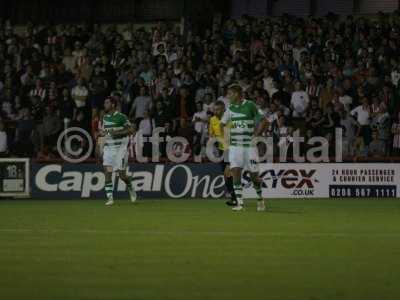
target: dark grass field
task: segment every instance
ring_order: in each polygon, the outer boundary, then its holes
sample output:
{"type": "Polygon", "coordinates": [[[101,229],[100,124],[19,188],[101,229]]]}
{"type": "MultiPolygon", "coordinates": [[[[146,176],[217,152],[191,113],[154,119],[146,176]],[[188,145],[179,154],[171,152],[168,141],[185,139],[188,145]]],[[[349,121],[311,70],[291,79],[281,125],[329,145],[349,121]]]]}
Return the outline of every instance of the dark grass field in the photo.
{"type": "Polygon", "coordinates": [[[152,299],[267,299],[320,300],[335,299],[367,300],[400,299],[400,201],[396,200],[279,200],[271,201],[271,212],[255,213],[255,202],[248,202],[247,212],[233,213],[219,200],[145,200],[134,205],[126,201],[117,202],[113,207],[105,207],[101,201],[0,201],[0,300],[19,299],[152,299]]]}

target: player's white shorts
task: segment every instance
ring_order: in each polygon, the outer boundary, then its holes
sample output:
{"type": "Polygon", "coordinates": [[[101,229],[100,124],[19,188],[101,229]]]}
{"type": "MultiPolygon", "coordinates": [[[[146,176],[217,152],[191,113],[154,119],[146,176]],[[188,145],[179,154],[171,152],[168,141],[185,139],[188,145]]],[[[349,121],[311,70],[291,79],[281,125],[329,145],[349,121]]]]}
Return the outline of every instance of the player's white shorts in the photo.
{"type": "Polygon", "coordinates": [[[230,168],[242,168],[251,172],[259,172],[258,164],[259,160],[258,152],[256,147],[247,147],[229,146],[229,158],[230,168]]]}
{"type": "Polygon", "coordinates": [[[128,145],[127,143],[123,143],[122,145],[116,147],[114,146],[104,146],[103,151],[103,166],[109,166],[113,167],[113,171],[115,171],[126,170],[128,163],[128,145]]]}

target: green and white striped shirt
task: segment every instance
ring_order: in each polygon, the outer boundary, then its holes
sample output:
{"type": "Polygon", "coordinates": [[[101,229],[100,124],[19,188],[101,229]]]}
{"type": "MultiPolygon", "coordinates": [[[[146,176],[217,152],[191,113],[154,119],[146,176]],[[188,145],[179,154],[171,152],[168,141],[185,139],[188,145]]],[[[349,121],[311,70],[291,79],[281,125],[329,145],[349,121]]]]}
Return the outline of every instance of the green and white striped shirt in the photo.
{"type": "Polygon", "coordinates": [[[239,104],[230,104],[228,108],[225,112],[220,122],[225,125],[231,122],[230,131],[230,146],[250,147],[252,138],[254,134],[256,122],[258,122],[263,116],[262,112],[258,109],[253,101],[248,100],[244,100],[239,104]]]}
{"type": "MultiPolygon", "coordinates": [[[[126,115],[123,114],[119,112],[115,111],[114,113],[104,115],[103,120],[103,130],[107,132],[111,132],[121,130],[131,125],[126,115]]],[[[105,139],[105,146],[110,147],[118,147],[122,145],[128,144],[129,140],[128,136],[120,138],[112,138],[111,134],[106,134],[105,139]]]]}

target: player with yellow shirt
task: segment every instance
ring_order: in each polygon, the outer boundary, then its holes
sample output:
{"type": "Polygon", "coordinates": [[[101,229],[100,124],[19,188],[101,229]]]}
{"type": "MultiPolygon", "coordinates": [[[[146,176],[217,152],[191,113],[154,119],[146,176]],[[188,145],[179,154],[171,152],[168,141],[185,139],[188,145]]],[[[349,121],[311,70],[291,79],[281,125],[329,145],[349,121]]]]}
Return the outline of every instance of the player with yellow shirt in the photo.
{"type": "MultiPolygon", "coordinates": [[[[224,133],[221,129],[220,121],[225,111],[225,104],[221,101],[217,101],[215,107],[214,116],[210,118],[209,125],[209,136],[218,139],[218,150],[221,157],[227,149],[227,144],[224,138],[224,133]]],[[[237,203],[234,191],[233,186],[232,176],[230,172],[229,163],[223,159],[220,164],[224,175],[225,181],[225,185],[230,195],[231,199],[225,203],[230,206],[236,206],[237,203]]]]}

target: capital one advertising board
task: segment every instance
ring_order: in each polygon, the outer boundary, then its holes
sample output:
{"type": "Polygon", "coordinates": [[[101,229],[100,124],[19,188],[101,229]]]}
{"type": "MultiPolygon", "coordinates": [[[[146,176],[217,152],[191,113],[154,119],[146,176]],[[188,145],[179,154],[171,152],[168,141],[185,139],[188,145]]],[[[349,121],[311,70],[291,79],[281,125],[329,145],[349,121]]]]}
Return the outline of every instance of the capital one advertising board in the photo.
{"type": "MultiPolygon", "coordinates": [[[[279,163],[275,164],[260,164],[260,174],[263,180],[263,195],[267,198],[325,198],[332,197],[343,198],[352,197],[369,198],[400,197],[399,191],[400,175],[400,166],[396,164],[344,164],[339,163],[327,164],[306,164],[279,163]]],[[[136,189],[142,198],[221,198],[225,193],[223,176],[219,165],[210,163],[196,164],[148,164],[131,164],[127,172],[133,176],[136,189]]],[[[65,199],[86,198],[93,199],[104,198],[104,176],[100,165],[92,164],[32,164],[32,198],[65,199]]],[[[242,182],[244,190],[244,197],[253,199],[256,195],[248,172],[244,172],[242,182]]],[[[125,184],[120,180],[115,180],[116,196],[127,197],[125,184]]]]}
{"type": "MultiPolygon", "coordinates": [[[[128,174],[133,176],[135,188],[138,193],[139,197],[146,198],[220,198],[225,194],[224,181],[220,166],[216,164],[133,164],[128,167],[128,174]]],[[[100,165],[94,164],[32,164],[32,198],[66,199],[87,198],[92,199],[105,197],[104,188],[105,178],[100,165]]],[[[128,197],[125,183],[120,180],[115,180],[114,176],[114,190],[118,197],[128,197]]]]}

